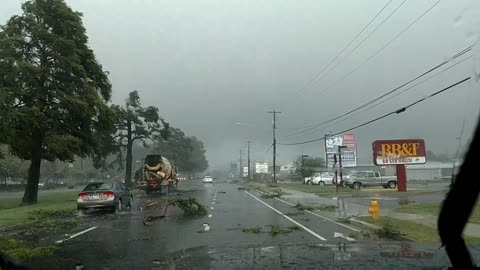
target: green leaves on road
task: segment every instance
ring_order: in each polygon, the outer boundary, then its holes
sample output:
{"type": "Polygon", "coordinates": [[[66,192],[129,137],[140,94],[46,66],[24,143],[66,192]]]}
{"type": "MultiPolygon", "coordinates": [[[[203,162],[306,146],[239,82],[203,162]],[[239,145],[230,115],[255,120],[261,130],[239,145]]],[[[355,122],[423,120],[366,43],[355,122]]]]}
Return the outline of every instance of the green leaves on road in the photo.
{"type": "Polygon", "coordinates": [[[287,227],[283,227],[276,225],[267,225],[263,227],[259,226],[258,226],[247,228],[242,228],[242,232],[249,233],[258,234],[266,232],[273,236],[275,236],[281,234],[287,234],[292,232],[301,230],[301,228],[300,227],[296,225],[292,225],[287,227]],[[266,227],[270,228],[270,231],[264,231],[263,228],[266,227]]]}
{"type": "Polygon", "coordinates": [[[325,204],[314,206],[304,205],[300,203],[297,203],[294,207],[299,210],[304,211],[302,210],[312,211],[316,210],[323,211],[335,211],[337,207],[333,205],[325,205],[325,204]]]}

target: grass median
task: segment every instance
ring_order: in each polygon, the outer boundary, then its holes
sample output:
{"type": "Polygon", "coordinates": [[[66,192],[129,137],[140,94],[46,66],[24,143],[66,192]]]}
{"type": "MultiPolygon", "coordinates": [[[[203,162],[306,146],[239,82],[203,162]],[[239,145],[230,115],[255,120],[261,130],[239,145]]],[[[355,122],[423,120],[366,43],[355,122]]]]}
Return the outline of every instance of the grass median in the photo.
{"type": "MultiPolygon", "coordinates": [[[[418,214],[427,214],[435,216],[438,216],[440,210],[441,204],[439,203],[427,203],[423,204],[419,204],[409,205],[402,206],[396,209],[397,212],[405,213],[418,214]]],[[[472,223],[480,224],[480,208],[478,204],[477,204],[472,213],[470,217],[469,222],[472,223]]]]}
{"type": "MultiPolygon", "coordinates": [[[[436,228],[431,227],[413,222],[414,221],[404,220],[388,217],[381,217],[375,220],[369,216],[365,216],[361,217],[357,217],[356,219],[376,225],[380,227],[384,230],[392,231],[397,233],[410,239],[414,240],[418,242],[439,242],[440,240],[436,228]]],[[[467,243],[472,244],[480,244],[480,238],[468,237],[464,237],[467,243]]]]}
{"type": "Polygon", "coordinates": [[[29,213],[35,210],[61,210],[76,209],[76,197],[79,192],[64,192],[66,193],[44,194],[46,195],[38,194],[38,203],[34,205],[30,205],[20,206],[21,202],[21,198],[10,198],[0,199],[0,228],[23,223],[28,222],[29,213]]]}

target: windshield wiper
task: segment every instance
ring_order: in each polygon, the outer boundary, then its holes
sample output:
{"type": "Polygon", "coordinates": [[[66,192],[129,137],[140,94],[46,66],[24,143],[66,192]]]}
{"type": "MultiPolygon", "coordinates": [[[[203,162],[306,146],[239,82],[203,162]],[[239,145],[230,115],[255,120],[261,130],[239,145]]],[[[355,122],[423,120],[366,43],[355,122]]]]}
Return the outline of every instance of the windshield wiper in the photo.
{"type": "Polygon", "coordinates": [[[438,220],[438,228],[439,234],[442,244],[445,248],[454,269],[479,269],[474,264],[469,251],[462,236],[463,231],[476,204],[477,199],[480,192],[480,180],[471,177],[477,175],[477,169],[479,161],[478,154],[480,151],[480,121],[478,121],[474,136],[459,172],[452,184],[448,193],[443,203],[438,220]]]}

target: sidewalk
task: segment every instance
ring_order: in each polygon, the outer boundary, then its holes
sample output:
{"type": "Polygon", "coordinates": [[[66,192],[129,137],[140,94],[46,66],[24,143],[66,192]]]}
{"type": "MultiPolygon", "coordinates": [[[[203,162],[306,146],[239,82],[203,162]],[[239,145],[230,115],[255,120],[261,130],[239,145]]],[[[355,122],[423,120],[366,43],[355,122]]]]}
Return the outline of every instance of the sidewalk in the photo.
{"type": "MultiPolygon", "coordinates": [[[[293,204],[299,203],[312,206],[325,205],[333,205],[337,206],[336,212],[324,212],[324,213],[336,218],[347,217],[362,216],[369,215],[367,206],[353,203],[348,201],[348,198],[338,197],[329,198],[325,197],[321,197],[317,195],[289,189],[281,188],[289,195],[282,195],[282,199],[283,199],[293,204]]],[[[436,229],[437,227],[437,217],[432,215],[425,214],[421,215],[417,214],[403,213],[395,212],[393,208],[380,208],[380,215],[421,224],[436,229]]],[[[473,237],[480,238],[480,224],[468,223],[463,234],[473,237]]]]}

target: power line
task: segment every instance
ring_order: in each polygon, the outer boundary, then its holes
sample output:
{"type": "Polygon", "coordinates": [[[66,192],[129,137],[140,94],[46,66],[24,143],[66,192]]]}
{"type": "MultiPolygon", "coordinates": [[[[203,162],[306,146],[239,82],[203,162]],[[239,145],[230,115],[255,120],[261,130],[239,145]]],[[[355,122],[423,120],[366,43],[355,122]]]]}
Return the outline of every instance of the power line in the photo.
{"type": "Polygon", "coordinates": [[[352,70],[340,78],[336,80],[336,81],[326,88],[320,91],[319,94],[321,94],[325,92],[330,89],[338,83],[345,79],[356,71],[362,66],[367,63],[377,55],[381,52],[398,38],[402,35],[414,25],[429,12],[438,4],[439,4],[441,0],[438,0],[411,23],[398,34],[378,50],[364,61],[358,65],[352,70]]]}
{"type": "MultiPolygon", "coordinates": [[[[279,138],[286,138],[290,139],[302,137],[311,134],[318,132],[318,131],[314,129],[318,128],[346,116],[351,115],[355,112],[359,111],[367,106],[372,104],[389,95],[399,90],[403,87],[422,77],[444,65],[452,60],[456,59],[468,51],[464,50],[457,54],[449,60],[442,63],[424,73],[394,89],[372,100],[365,103],[360,106],[345,113],[320,123],[310,128],[288,135],[279,138]],[[291,137],[296,134],[298,136],[291,137]],[[308,131],[311,132],[304,133],[308,131]]],[[[469,56],[454,64],[415,84],[407,88],[406,88],[392,96],[387,98],[382,101],[359,112],[364,112],[369,110],[392,99],[393,98],[415,87],[429,80],[454,67],[473,57],[469,56]]],[[[327,128],[333,126],[344,121],[352,118],[354,116],[350,116],[338,121],[332,125],[329,125],[324,128],[327,128]]],[[[469,47],[468,52],[473,45],[469,47]]]]}
{"type": "MultiPolygon", "coordinates": [[[[428,99],[446,91],[454,87],[471,79],[471,77],[468,77],[447,87],[443,89],[433,93],[428,96],[418,100],[406,106],[394,111],[381,116],[369,121],[364,123],[345,130],[335,133],[330,136],[333,136],[338,135],[367,125],[387,117],[394,114],[399,114],[404,112],[411,107],[412,107],[428,99]]],[[[305,144],[313,142],[320,141],[325,139],[325,137],[320,138],[307,141],[301,142],[284,144],[282,143],[277,143],[280,145],[296,145],[305,144]]]]}
{"type": "Polygon", "coordinates": [[[346,55],[341,59],[331,68],[319,79],[319,81],[326,77],[332,71],[340,64],[357,49],[373,34],[393,15],[406,1],[407,0],[403,0],[398,6],[372,31],[359,43],[346,55]]]}
{"type": "MultiPolygon", "coordinates": [[[[405,89],[386,99],[378,103],[368,107],[363,110],[362,110],[358,113],[362,113],[380,105],[388,101],[409,90],[431,79],[452,68],[473,57],[474,56],[470,56],[456,63],[425,79],[405,89]]],[[[350,116],[342,119],[330,125],[325,126],[322,130],[316,130],[303,134],[298,135],[288,139],[290,140],[296,138],[298,138],[319,132],[330,127],[337,125],[354,117],[356,115],[350,115],[350,116]]]]}
{"type": "MultiPolygon", "coordinates": [[[[442,62],[419,75],[387,92],[378,97],[363,104],[353,109],[338,116],[322,122],[312,125],[308,128],[304,130],[293,133],[279,137],[281,138],[290,137],[294,135],[301,134],[325,125],[355,112],[379,100],[399,90],[409,84],[432,72],[454,60],[462,56],[466,53],[472,50],[474,44],[459,52],[454,55],[449,59],[442,62]]],[[[463,62],[464,60],[460,61],[463,62]]]]}
{"type": "MultiPolygon", "coordinates": [[[[298,95],[311,85],[328,67],[339,58],[341,54],[345,52],[348,47],[354,43],[357,39],[375,20],[384,10],[393,0],[389,0],[383,7],[383,8],[379,10],[376,14],[364,27],[335,57],[318,73],[311,79],[300,89],[296,92],[296,95],[298,95]]],[[[386,21],[383,21],[380,25],[384,23],[386,21]]],[[[361,43],[366,40],[365,39],[361,41],[361,43]]],[[[353,50],[352,50],[349,55],[351,54],[353,50]]],[[[373,32],[371,33],[375,32],[376,28],[373,32]]],[[[345,59],[346,56],[342,58],[345,59]]],[[[370,35],[366,37],[368,38],[371,34],[370,35]]],[[[323,75],[321,79],[323,79],[323,75]]],[[[404,0],[405,3],[406,0],[404,0]]]]}

